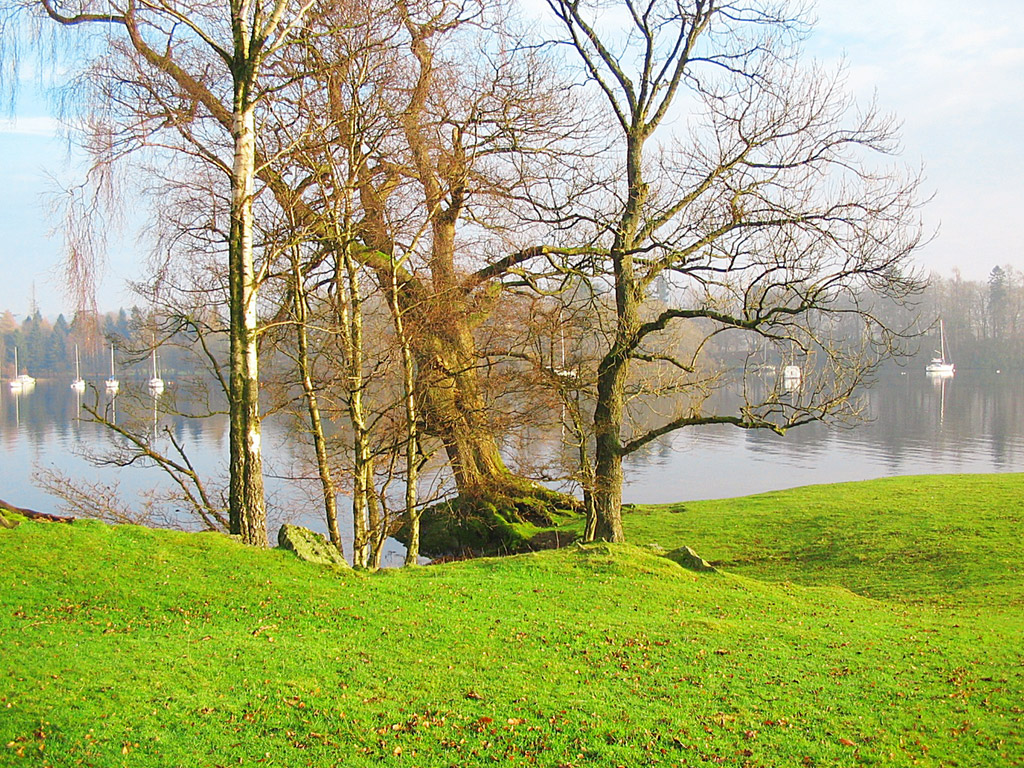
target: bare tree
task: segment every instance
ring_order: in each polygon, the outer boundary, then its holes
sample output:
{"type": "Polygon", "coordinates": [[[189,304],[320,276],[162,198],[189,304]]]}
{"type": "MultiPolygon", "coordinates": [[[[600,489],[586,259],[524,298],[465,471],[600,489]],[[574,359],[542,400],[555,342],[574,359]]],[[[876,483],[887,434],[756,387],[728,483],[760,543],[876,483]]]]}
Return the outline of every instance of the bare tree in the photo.
{"type": "Polygon", "coordinates": [[[276,55],[293,41],[312,2],[279,0],[213,3],[170,2],[147,6],[110,0],[66,4],[58,0],[13,0],[5,4],[6,13],[18,12],[68,28],[95,29],[106,44],[106,53],[96,58],[94,67],[102,68],[108,105],[124,106],[135,119],[94,135],[94,139],[107,138],[95,148],[108,156],[162,143],[201,158],[219,169],[231,184],[227,249],[230,327],[230,528],[251,545],[266,545],[266,516],[263,486],[259,401],[257,295],[260,282],[253,251],[253,208],[257,161],[258,109],[266,94],[262,78],[276,55]],[[220,143],[209,141],[209,123],[221,131],[220,143]]]}
{"type": "Polygon", "coordinates": [[[593,207],[601,213],[579,218],[576,237],[594,244],[594,282],[614,293],[615,319],[598,366],[593,421],[595,441],[594,537],[621,542],[622,458],[672,431],[694,425],[721,424],[779,432],[811,421],[855,416],[854,390],[895,347],[904,329],[890,327],[872,310],[878,299],[905,302],[921,288],[909,262],[921,235],[916,216],[918,177],[895,168],[873,166],[870,155],[891,153],[896,147],[894,122],[870,109],[860,113],[843,93],[841,73],[799,67],[797,42],[805,24],[783,4],[750,0],[621,0],[596,6],[573,0],[547,0],[584,79],[612,116],[617,136],[614,157],[619,182],[593,207]],[[748,361],[766,347],[791,372],[790,382],[758,382],[748,361]],[[855,316],[860,330],[851,339],[835,332],[838,318],[855,316]],[[696,343],[678,345],[666,335],[678,325],[688,326],[696,343]],[[642,408],[635,398],[660,392],[668,396],[642,408]],[[730,403],[711,396],[727,387],[739,393],[730,403]],[[660,381],[654,389],[637,383],[638,377],[660,381]]]}
{"type": "MultiPolygon", "coordinates": [[[[420,410],[429,433],[443,440],[459,490],[467,495],[529,491],[531,487],[506,469],[488,413],[488,402],[475,335],[499,299],[503,282],[519,265],[545,257],[545,248],[515,248],[518,219],[509,210],[529,208],[523,193],[543,167],[548,175],[566,165],[558,146],[580,130],[580,114],[571,114],[572,94],[560,91],[514,39],[503,39],[501,16],[479,2],[368,3],[375,26],[333,24],[339,35],[318,49],[306,66],[319,72],[325,84],[322,113],[330,115],[340,143],[361,150],[354,187],[361,213],[353,233],[359,248],[344,240],[331,243],[317,222],[323,208],[312,201],[318,193],[325,199],[335,193],[333,176],[308,161],[319,153],[303,150],[305,188],[300,193],[287,181],[297,175],[282,164],[266,170],[269,187],[308,232],[316,232],[323,250],[350,248],[353,258],[373,273],[386,296],[395,285],[393,312],[401,313],[415,363],[420,410]]],[[[328,157],[332,150],[324,146],[318,157],[328,157]]],[[[296,119],[311,120],[305,109],[296,119]]]]}

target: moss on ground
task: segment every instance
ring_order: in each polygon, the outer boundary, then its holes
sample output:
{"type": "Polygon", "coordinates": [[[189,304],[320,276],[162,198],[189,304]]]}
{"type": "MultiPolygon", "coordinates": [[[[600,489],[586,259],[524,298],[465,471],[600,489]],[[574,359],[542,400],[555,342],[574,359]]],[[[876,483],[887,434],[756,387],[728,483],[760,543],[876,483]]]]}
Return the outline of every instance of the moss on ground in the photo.
{"type": "MultiPolygon", "coordinates": [[[[421,518],[421,551],[426,557],[446,559],[511,554],[550,548],[555,540],[545,534],[579,517],[579,502],[572,497],[537,486],[476,496],[465,495],[425,508],[421,518]]],[[[403,543],[407,541],[408,529],[404,526],[395,536],[403,543]]],[[[561,541],[573,540],[570,534],[561,541]]]]}

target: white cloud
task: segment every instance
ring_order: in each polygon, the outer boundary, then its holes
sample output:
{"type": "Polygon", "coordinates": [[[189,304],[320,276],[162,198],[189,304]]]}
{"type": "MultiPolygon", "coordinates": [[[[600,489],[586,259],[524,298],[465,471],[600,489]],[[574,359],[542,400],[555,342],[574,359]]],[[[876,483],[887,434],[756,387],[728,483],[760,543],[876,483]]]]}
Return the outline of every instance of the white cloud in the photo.
{"type": "Polygon", "coordinates": [[[21,116],[13,118],[0,118],[0,134],[8,134],[53,137],[57,135],[61,127],[59,121],[51,117],[28,117],[21,116]]]}

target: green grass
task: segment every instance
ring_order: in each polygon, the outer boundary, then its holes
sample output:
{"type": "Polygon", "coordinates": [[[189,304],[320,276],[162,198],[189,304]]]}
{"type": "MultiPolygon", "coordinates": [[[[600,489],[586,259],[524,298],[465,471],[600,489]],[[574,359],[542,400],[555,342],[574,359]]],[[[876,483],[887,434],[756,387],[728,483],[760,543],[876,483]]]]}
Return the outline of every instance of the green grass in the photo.
{"type": "Polygon", "coordinates": [[[299,562],[287,552],[248,550],[225,537],[76,522],[73,526],[25,522],[0,537],[0,766],[483,766],[487,765],[1024,766],[1024,660],[1021,559],[1011,551],[1024,532],[1016,507],[1024,477],[982,478],[929,478],[804,489],[746,499],[634,510],[627,518],[627,533],[638,543],[656,541],[667,550],[688,543],[707,559],[723,561],[724,574],[692,574],[647,547],[600,545],[378,574],[334,574],[299,562]],[[918,487],[952,505],[941,512],[909,503],[918,487]]]}
{"type": "Polygon", "coordinates": [[[657,542],[674,547],[686,544],[729,571],[761,579],[809,584],[840,584],[860,594],[876,598],[942,603],[1013,606],[1019,615],[1024,604],[1024,559],[1021,555],[1021,535],[1024,530],[1024,474],[899,477],[867,482],[814,486],[741,498],[633,508],[624,519],[628,539],[636,543],[657,542]]]}

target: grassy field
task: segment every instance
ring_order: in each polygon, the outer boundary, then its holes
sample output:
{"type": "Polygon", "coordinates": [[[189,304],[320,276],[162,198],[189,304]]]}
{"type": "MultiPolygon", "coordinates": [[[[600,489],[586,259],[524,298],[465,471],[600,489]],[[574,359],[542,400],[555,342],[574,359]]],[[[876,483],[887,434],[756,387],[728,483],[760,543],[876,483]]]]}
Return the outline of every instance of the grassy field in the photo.
{"type": "Polygon", "coordinates": [[[625,520],[632,545],[598,545],[369,575],[321,571],[281,551],[254,551],[216,534],[188,534],[79,522],[72,525],[25,523],[0,535],[0,766],[483,766],[487,765],[1024,766],[1024,522],[1024,475],[913,478],[801,489],[732,500],[634,509],[625,520]],[[722,569],[718,574],[693,574],[657,553],[687,543],[722,569]]]}

